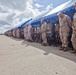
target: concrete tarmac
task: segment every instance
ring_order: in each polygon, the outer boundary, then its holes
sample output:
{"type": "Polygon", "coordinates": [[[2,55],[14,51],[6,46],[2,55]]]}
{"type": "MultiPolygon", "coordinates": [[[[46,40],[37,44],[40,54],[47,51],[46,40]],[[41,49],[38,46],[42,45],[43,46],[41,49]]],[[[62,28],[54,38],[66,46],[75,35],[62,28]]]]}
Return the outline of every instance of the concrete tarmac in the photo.
{"type": "Polygon", "coordinates": [[[76,75],[76,56],[70,53],[69,51],[67,52],[59,51],[58,49],[60,48],[51,46],[44,47],[39,44],[35,43],[29,43],[23,40],[19,39],[15,39],[11,37],[7,37],[3,35],[1,35],[0,38],[0,75],[76,75]]]}

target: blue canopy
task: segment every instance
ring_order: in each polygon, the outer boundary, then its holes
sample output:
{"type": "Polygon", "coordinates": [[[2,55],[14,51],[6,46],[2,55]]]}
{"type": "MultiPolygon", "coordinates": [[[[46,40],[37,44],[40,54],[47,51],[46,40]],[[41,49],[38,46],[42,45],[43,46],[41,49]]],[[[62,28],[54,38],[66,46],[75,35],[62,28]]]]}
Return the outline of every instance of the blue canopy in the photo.
{"type": "Polygon", "coordinates": [[[25,26],[28,22],[32,20],[33,19],[30,19],[26,21],[18,26],[15,27],[10,30],[12,30],[16,28],[20,28],[18,29],[23,30],[23,26],[25,26]]]}
{"type": "MultiPolygon", "coordinates": [[[[31,23],[32,26],[36,26],[40,25],[40,20],[43,19],[46,21],[48,18],[51,22],[55,23],[58,18],[57,15],[58,12],[55,13],[44,17],[43,17],[36,20],[31,23]]],[[[74,5],[71,6],[61,11],[62,12],[66,14],[72,19],[73,19],[73,16],[76,11],[74,8],[74,5]]]]}
{"type": "Polygon", "coordinates": [[[17,28],[23,28],[28,22],[32,20],[33,19],[30,19],[28,20],[21,24],[22,25],[17,28]]]}

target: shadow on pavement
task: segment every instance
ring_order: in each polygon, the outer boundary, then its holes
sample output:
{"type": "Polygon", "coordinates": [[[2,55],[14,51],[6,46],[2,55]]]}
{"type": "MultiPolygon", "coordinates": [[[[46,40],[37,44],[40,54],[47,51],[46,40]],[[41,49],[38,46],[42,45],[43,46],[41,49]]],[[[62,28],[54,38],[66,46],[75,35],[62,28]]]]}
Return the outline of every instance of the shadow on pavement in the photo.
{"type": "Polygon", "coordinates": [[[26,42],[25,40],[20,44],[25,44],[23,45],[27,44],[28,47],[29,45],[42,50],[46,52],[42,55],[47,55],[51,53],[62,57],[70,60],[76,62],[76,56],[75,55],[70,53],[70,50],[66,52],[60,51],[59,52],[59,47],[49,46],[43,47],[45,46],[41,46],[41,44],[36,43],[32,43],[26,42]]]}
{"type": "Polygon", "coordinates": [[[76,56],[75,55],[70,53],[70,50],[66,52],[60,51],[59,52],[59,47],[49,46],[43,47],[45,46],[41,46],[41,44],[33,42],[31,43],[21,39],[13,38],[11,36],[11,39],[13,39],[17,41],[24,41],[20,44],[25,45],[27,46],[25,47],[32,46],[34,47],[42,50],[46,52],[42,54],[45,55],[47,55],[51,53],[62,57],[70,60],[75,62],[76,64],[76,56]]]}

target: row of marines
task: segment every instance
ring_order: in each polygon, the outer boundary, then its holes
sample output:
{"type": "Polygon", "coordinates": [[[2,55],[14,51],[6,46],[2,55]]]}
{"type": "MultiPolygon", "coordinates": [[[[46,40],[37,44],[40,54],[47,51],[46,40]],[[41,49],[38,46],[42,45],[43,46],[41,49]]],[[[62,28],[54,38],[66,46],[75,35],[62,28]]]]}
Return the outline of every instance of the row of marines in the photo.
{"type": "MultiPolygon", "coordinates": [[[[57,15],[59,19],[57,20],[55,24],[53,23],[48,19],[47,21],[41,20],[41,24],[37,27],[34,27],[28,24],[24,26],[23,31],[19,31],[21,30],[18,28],[17,28],[13,30],[10,31],[12,32],[9,31],[5,33],[6,35],[13,36],[19,38],[23,38],[27,41],[32,42],[37,42],[42,43],[43,46],[45,46],[49,45],[54,44],[54,46],[58,46],[56,45],[61,44],[61,48],[59,50],[67,51],[69,46],[68,44],[71,44],[72,41],[72,45],[70,47],[74,50],[71,52],[76,54],[76,11],[75,13],[73,17],[73,22],[69,16],[61,12],[60,11],[57,15]],[[70,35],[71,33],[72,35],[73,36],[69,37],[70,35]],[[71,39],[69,40],[68,41],[69,38],[71,39]],[[71,47],[72,46],[74,47],[71,47]]],[[[74,6],[75,10],[76,10],[76,2],[74,6]]]]}

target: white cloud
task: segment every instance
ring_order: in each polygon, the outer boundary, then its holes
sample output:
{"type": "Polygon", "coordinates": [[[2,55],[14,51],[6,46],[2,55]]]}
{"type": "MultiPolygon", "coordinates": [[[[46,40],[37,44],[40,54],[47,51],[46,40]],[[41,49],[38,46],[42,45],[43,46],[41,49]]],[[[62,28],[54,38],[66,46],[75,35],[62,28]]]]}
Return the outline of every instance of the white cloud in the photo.
{"type": "MultiPolygon", "coordinates": [[[[38,4],[37,2],[34,7],[33,5],[33,1],[38,1],[36,0],[0,0],[0,19],[2,23],[1,22],[0,26],[1,24],[0,31],[3,30],[3,32],[18,25],[27,20],[31,18],[33,18],[46,11],[47,10],[43,11],[40,11],[39,8],[44,6],[38,4]],[[3,27],[2,25],[3,23],[3,27]]],[[[48,6],[46,9],[50,8],[52,6],[48,6]]]]}
{"type": "Polygon", "coordinates": [[[0,7],[0,13],[7,13],[9,11],[2,9],[4,8],[0,7]]]}
{"type": "Polygon", "coordinates": [[[2,26],[6,24],[10,25],[10,24],[2,20],[0,20],[0,28],[2,24],[2,26]]]}
{"type": "Polygon", "coordinates": [[[39,5],[41,4],[36,3],[35,6],[37,8],[43,7],[43,5],[39,5]]]}
{"type": "Polygon", "coordinates": [[[46,10],[50,10],[53,9],[53,5],[51,4],[49,5],[47,5],[46,10]]]}
{"type": "Polygon", "coordinates": [[[29,1],[31,4],[32,2],[32,0],[0,0],[0,5],[5,6],[9,8],[10,7],[12,9],[23,10],[23,12],[26,7],[26,3],[29,1]]]}

